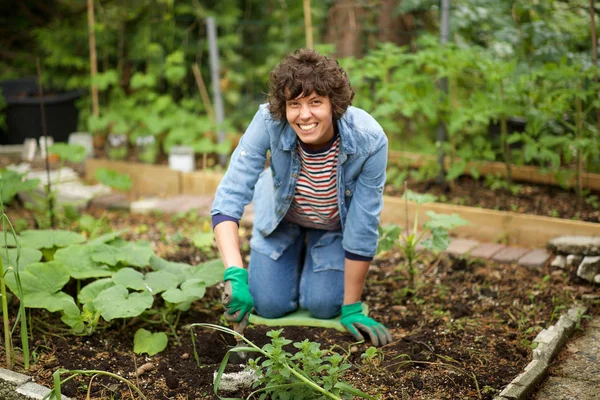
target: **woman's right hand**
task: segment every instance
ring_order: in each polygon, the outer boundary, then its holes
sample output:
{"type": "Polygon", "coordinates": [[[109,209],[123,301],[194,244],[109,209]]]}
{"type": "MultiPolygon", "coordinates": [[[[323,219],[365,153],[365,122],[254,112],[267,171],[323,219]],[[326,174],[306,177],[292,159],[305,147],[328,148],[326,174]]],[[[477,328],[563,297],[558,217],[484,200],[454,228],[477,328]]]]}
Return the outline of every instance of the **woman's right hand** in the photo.
{"type": "Polygon", "coordinates": [[[254,305],[254,302],[250,293],[248,283],[248,273],[246,269],[232,266],[225,270],[224,279],[225,286],[221,297],[222,303],[225,309],[224,315],[227,320],[239,323],[238,330],[243,330],[247,324],[250,313],[254,305]]]}

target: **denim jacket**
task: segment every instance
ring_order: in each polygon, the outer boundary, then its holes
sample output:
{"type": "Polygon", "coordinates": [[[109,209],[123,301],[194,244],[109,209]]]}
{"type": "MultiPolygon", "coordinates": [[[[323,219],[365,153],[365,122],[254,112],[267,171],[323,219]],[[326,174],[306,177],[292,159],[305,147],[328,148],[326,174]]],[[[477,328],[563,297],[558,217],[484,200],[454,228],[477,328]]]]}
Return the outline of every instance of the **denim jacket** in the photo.
{"type": "MultiPolygon", "coordinates": [[[[300,168],[300,160],[297,151],[297,136],[288,122],[273,119],[266,104],[262,104],[232,154],[228,169],[217,189],[211,212],[213,216],[219,214],[240,220],[246,204],[254,201],[254,235],[259,234],[265,237],[271,234],[284,218],[293,198],[300,168]],[[264,169],[268,150],[270,153],[270,167],[264,169]]],[[[350,106],[336,123],[341,142],[337,171],[337,185],[338,203],[343,235],[342,246],[346,252],[370,258],[376,253],[380,215],[383,205],[383,191],[386,179],[388,141],[381,126],[366,111],[350,106]]],[[[295,238],[293,232],[277,232],[281,239],[273,251],[280,252],[289,246],[295,238]]]]}

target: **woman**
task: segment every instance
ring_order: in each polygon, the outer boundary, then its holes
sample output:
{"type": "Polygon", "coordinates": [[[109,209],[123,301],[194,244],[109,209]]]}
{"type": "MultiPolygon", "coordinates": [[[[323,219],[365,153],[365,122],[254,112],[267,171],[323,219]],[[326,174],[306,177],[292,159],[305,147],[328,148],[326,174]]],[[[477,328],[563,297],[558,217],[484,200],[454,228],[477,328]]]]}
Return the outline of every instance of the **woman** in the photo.
{"type": "Polygon", "coordinates": [[[271,73],[268,103],[261,105],[232,155],[228,169],[216,192],[211,213],[216,241],[226,269],[223,302],[227,319],[245,324],[253,307],[258,315],[268,318],[282,317],[300,307],[306,309],[316,318],[329,319],[341,313],[341,322],[357,340],[364,340],[365,333],[376,347],[392,342],[388,328],[363,314],[361,298],[368,269],[377,249],[379,218],[383,203],[383,192],[387,159],[387,139],[380,125],[366,111],[350,106],[354,94],[345,72],[336,61],[309,49],[301,49],[284,58],[271,73]],[[253,200],[255,209],[248,271],[244,270],[239,244],[238,227],[245,205],[253,200]],[[264,169],[268,153],[270,168],[264,169]]]}

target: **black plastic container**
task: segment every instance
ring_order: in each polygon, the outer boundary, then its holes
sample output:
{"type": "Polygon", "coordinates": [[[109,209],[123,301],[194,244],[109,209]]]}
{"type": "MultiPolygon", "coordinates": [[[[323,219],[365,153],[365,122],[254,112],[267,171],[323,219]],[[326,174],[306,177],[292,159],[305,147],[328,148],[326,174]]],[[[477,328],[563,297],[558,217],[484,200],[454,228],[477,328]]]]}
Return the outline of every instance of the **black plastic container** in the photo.
{"type": "MultiPolygon", "coordinates": [[[[26,138],[38,138],[42,136],[41,100],[38,94],[37,79],[33,77],[0,82],[0,87],[7,106],[2,111],[5,117],[6,129],[0,132],[0,144],[6,145],[15,144],[22,144],[26,138]]],[[[44,107],[46,123],[46,135],[53,137],[54,142],[67,142],[69,134],[77,131],[79,112],[75,105],[76,100],[82,96],[83,91],[71,91],[60,93],[55,90],[44,89],[44,107]]]]}

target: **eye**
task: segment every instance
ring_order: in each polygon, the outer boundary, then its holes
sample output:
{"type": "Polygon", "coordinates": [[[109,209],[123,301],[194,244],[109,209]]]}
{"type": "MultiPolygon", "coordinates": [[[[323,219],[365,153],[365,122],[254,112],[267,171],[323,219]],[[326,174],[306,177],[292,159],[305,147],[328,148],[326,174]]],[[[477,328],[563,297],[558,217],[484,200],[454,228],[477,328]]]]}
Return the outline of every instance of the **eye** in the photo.
{"type": "Polygon", "coordinates": [[[287,103],[289,107],[294,107],[298,106],[299,103],[296,101],[291,101],[287,103]]]}
{"type": "Polygon", "coordinates": [[[312,101],[312,104],[316,105],[320,105],[322,102],[321,100],[317,99],[316,99],[312,101]]]}

